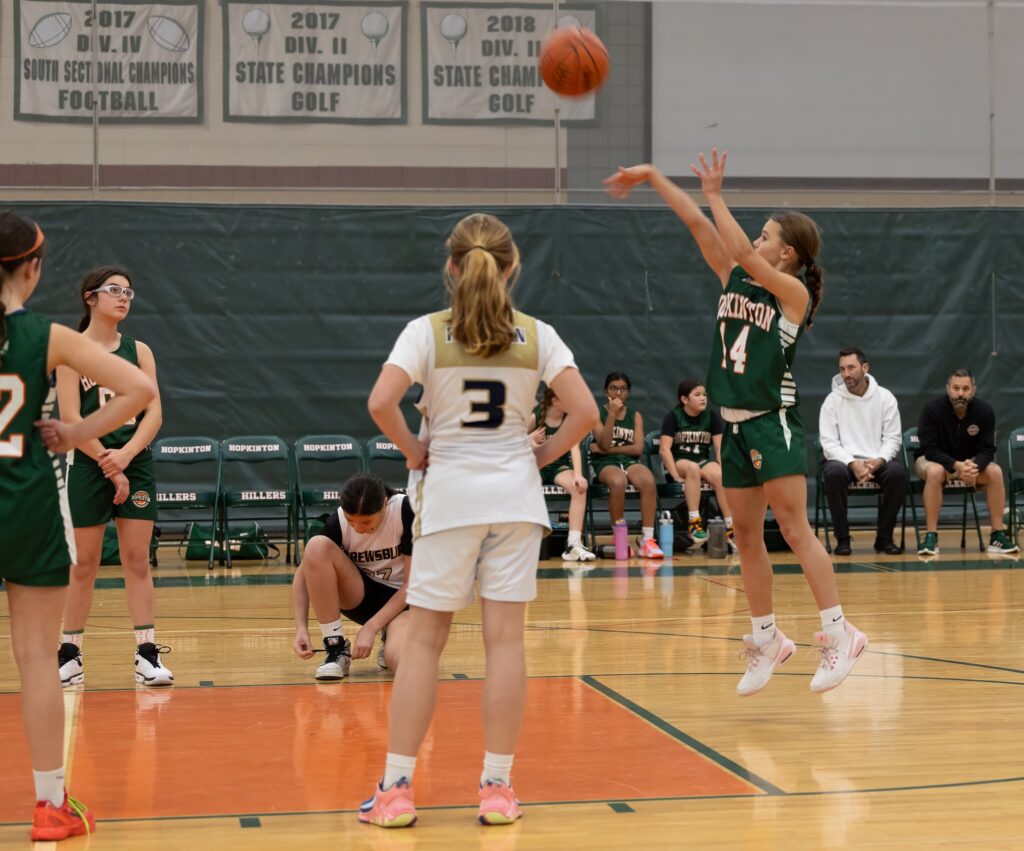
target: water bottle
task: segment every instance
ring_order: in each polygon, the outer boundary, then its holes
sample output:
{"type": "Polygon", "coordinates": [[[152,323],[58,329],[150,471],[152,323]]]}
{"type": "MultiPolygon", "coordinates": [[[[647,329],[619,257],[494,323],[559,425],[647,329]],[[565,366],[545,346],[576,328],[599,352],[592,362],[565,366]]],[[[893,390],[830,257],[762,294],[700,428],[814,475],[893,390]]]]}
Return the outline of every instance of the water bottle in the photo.
{"type": "Polygon", "coordinates": [[[674,535],[674,526],[672,516],[670,511],[661,511],[658,534],[658,540],[659,546],[666,558],[672,557],[673,553],[674,535]]]}
{"type": "Polygon", "coordinates": [[[724,522],[721,518],[713,518],[708,523],[708,534],[707,557],[714,559],[726,559],[729,550],[727,541],[726,528],[724,522]]]}
{"type": "Polygon", "coordinates": [[[628,535],[628,528],[625,519],[621,519],[613,524],[613,539],[615,559],[621,561],[627,560],[629,556],[628,535]]]}

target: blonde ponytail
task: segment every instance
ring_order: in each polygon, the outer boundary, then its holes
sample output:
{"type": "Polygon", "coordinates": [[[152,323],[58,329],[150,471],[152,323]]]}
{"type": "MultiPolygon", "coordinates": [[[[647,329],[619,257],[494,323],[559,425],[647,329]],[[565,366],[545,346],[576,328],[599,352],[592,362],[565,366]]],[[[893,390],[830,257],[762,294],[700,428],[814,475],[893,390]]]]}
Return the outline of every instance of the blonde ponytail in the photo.
{"type": "Polygon", "coordinates": [[[450,256],[445,268],[445,280],[451,299],[452,318],[450,329],[453,339],[462,344],[470,355],[488,358],[508,350],[515,338],[514,309],[509,292],[519,273],[519,253],[508,228],[498,218],[485,214],[474,214],[459,221],[447,242],[450,256]]]}

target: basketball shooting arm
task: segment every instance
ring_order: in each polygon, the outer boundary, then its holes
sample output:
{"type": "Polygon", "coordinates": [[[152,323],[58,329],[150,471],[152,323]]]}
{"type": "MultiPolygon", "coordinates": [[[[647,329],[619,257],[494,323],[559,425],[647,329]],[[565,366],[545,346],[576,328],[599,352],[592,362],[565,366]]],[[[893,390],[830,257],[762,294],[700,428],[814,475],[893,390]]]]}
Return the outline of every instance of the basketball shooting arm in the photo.
{"type": "Polygon", "coordinates": [[[626,199],[634,187],[646,181],[670,207],[691,232],[708,266],[716,273],[724,289],[731,272],[736,264],[730,256],[722,238],[715,226],[702,211],[691,196],[670,180],[652,164],[643,164],[628,168],[620,167],[616,174],[606,178],[603,182],[608,188],[609,194],[616,198],[626,199]]]}
{"type": "Polygon", "coordinates": [[[799,325],[804,321],[810,296],[805,284],[797,278],[776,268],[757,253],[753,245],[729,210],[721,194],[727,155],[724,151],[720,158],[716,149],[712,149],[712,163],[707,163],[703,154],[698,155],[701,167],[691,164],[691,170],[701,181],[703,193],[707,199],[720,235],[732,260],[743,268],[753,279],[776,297],[784,315],[789,321],[799,325]]]}
{"type": "Polygon", "coordinates": [[[412,384],[410,376],[401,368],[392,364],[384,364],[368,400],[368,409],[372,419],[382,432],[403,454],[407,461],[407,467],[412,470],[422,470],[427,468],[428,462],[427,444],[416,437],[409,428],[400,407],[400,402],[412,384]]]}
{"type": "Polygon", "coordinates": [[[575,367],[567,367],[559,372],[550,383],[566,415],[563,425],[541,445],[533,447],[538,467],[543,467],[571,451],[587,433],[600,425],[596,404],[586,384],[575,367]]]}
{"type": "Polygon", "coordinates": [[[97,459],[101,469],[108,478],[117,473],[122,473],[136,456],[150,445],[162,426],[162,409],[157,380],[155,359],[149,346],[137,340],[139,367],[157,389],[157,393],[144,410],[144,415],[131,439],[121,449],[105,449],[97,459]]]}
{"type": "Polygon", "coordinates": [[[50,452],[60,453],[94,442],[101,452],[103,446],[95,439],[114,430],[140,412],[156,395],[156,389],[152,381],[138,368],[110,353],[71,329],[55,324],[51,328],[47,364],[48,371],[62,366],[71,379],[70,388],[75,393],[69,393],[66,376],[64,394],[61,394],[60,373],[58,369],[58,394],[62,417],[71,414],[71,422],[63,422],[53,419],[39,420],[35,424],[50,452]],[[78,373],[89,375],[116,394],[104,407],[85,418],[81,418],[77,390],[78,373]],[[69,412],[64,411],[64,398],[68,396],[69,412]]]}

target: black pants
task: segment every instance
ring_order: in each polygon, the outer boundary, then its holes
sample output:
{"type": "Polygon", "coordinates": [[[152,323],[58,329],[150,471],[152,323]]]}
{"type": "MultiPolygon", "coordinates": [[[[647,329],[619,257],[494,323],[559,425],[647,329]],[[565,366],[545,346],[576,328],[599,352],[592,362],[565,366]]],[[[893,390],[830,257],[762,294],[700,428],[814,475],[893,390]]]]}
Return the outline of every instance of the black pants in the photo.
{"type": "MultiPolygon", "coordinates": [[[[908,490],[908,474],[906,468],[897,461],[891,459],[875,472],[873,480],[881,486],[881,503],[878,517],[876,535],[879,540],[892,541],[896,522],[908,490]]],[[[854,480],[854,475],[848,467],[840,462],[827,460],[822,463],[823,479],[836,539],[840,541],[850,537],[847,513],[848,499],[847,488],[854,480]]]]}

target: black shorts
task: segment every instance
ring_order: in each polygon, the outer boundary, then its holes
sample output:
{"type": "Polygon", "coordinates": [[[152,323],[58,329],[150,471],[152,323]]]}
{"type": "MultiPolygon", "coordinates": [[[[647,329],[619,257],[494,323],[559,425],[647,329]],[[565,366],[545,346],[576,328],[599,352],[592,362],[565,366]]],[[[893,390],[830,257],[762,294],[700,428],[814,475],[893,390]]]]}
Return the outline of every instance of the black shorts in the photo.
{"type": "Polygon", "coordinates": [[[360,570],[364,591],[362,600],[355,608],[346,610],[342,609],[340,613],[350,620],[362,625],[379,612],[398,590],[394,588],[375,581],[368,576],[364,571],[360,570]]]}

